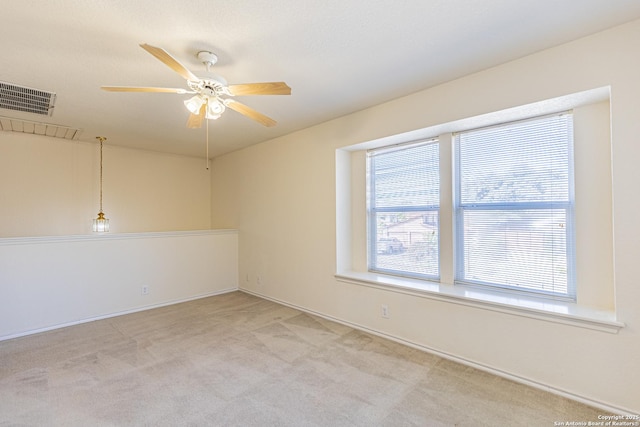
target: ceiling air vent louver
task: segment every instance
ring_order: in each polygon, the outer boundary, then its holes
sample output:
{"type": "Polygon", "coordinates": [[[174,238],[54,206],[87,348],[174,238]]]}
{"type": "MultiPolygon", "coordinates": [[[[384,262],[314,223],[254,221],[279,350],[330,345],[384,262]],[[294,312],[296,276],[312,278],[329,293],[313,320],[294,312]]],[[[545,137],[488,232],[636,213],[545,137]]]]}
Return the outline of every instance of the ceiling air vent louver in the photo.
{"type": "Polygon", "coordinates": [[[0,82],[0,108],[37,114],[51,116],[53,111],[56,94],[36,89],[16,85],[4,82],[0,82]]]}
{"type": "Polygon", "coordinates": [[[73,140],[78,140],[82,130],[77,128],[66,126],[47,123],[43,123],[8,117],[0,116],[0,131],[4,131],[24,133],[73,140]]]}

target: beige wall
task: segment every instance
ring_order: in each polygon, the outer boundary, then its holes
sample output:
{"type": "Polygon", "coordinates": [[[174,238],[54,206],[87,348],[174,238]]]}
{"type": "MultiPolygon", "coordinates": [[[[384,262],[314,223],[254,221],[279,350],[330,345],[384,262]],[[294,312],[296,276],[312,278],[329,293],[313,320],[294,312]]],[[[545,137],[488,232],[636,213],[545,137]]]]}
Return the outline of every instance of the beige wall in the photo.
{"type": "MultiPolygon", "coordinates": [[[[90,234],[92,222],[99,209],[99,145],[20,133],[0,132],[0,237],[12,237],[90,234]]],[[[129,149],[111,145],[106,141],[104,148],[104,191],[103,204],[106,215],[110,220],[111,231],[115,233],[210,229],[210,178],[202,159],[129,149]]]]}
{"type": "Polygon", "coordinates": [[[212,165],[212,180],[226,185],[213,187],[212,226],[238,227],[240,234],[240,284],[241,288],[437,351],[596,404],[639,412],[640,408],[640,371],[636,362],[640,349],[640,289],[637,285],[637,249],[640,245],[640,199],[637,195],[640,123],[637,114],[640,91],[640,57],[640,21],[635,22],[548,50],[274,140],[217,158],[212,165]],[[615,277],[614,303],[618,318],[627,325],[617,335],[466,306],[336,281],[336,230],[342,233],[359,224],[336,224],[336,194],[342,208],[351,196],[348,189],[336,188],[336,149],[376,139],[606,86],[611,86],[611,141],[613,208],[613,252],[605,255],[612,260],[613,272],[602,272],[602,277],[615,277]],[[381,302],[390,306],[391,319],[381,319],[379,309],[381,302]]]}

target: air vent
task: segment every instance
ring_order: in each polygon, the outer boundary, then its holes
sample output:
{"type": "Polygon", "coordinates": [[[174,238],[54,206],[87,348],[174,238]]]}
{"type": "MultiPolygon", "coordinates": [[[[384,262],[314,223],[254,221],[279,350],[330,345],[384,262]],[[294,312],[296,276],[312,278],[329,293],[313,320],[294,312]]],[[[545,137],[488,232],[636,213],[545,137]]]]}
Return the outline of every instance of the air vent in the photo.
{"type": "Polygon", "coordinates": [[[10,83],[0,82],[0,108],[37,114],[51,116],[53,111],[56,94],[36,89],[14,85],[10,83]]]}
{"type": "Polygon", "coordinates": [[[81,129],[53,124],[33,122],[14,118],[0,116],[0,131],[6,131],[24,133],[65,139],[70,140],[77,140],[81,134],[81,129]]]}

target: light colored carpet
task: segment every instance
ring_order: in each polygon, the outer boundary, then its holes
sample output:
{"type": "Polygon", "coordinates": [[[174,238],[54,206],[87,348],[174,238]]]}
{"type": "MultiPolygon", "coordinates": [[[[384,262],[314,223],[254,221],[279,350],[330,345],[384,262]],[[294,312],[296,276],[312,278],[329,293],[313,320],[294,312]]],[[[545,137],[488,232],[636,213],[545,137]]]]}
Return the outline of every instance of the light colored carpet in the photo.
{"type": "Polygon", "coordinates": [[[372,426],[553,426],[555,421],[596,421],[601,411],[534,389],[314,316],[240,292],[232,293],[0,342],[0,425],[59,426],[372,426]]]}

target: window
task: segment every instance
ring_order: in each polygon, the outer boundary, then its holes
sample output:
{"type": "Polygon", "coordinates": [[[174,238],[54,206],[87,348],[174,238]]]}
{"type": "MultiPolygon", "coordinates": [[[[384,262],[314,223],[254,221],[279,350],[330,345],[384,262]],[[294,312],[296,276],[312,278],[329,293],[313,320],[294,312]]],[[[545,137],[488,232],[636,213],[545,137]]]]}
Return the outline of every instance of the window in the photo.
{"type": "Polygon", "coordinates": [[[439,275],[439,172],[439,146],[437,140],[430,140],[421,142],[368,151],[369,190],[368,204],[369,270],[400,275],[436,279],[439,275]]]}
{"type": "MultiPolygon", "coordinates": [[[[454,187],[442,191],[453,191],[453,232],[445,233],[453,238],[455,283],[530,292],[575,300],[574,196],[573,175],[573,131],[572,114],[565,113],[455,133],[453,163],[454,187]]],[[[367,199],[368,229],[368,267],[370,271],[435,280],[440,277],[440,173],[453,173],[449,165],[440,165],[439,141],[435,140],[399,145],[368,151],[368,188],[367,199]]]]}
{"type": "Polygon", "coordinates": [[[568,113],[458,133],[455,137],[456,187],[454,191],[455,209],[456,282],[498,287],[534,292],[575,299],[573,219],[573,183],[572,156],[573,136],[572,115],[568,113]]]}

